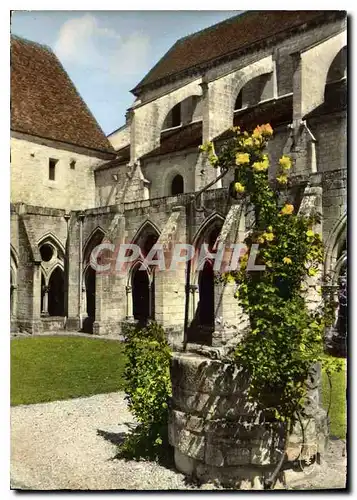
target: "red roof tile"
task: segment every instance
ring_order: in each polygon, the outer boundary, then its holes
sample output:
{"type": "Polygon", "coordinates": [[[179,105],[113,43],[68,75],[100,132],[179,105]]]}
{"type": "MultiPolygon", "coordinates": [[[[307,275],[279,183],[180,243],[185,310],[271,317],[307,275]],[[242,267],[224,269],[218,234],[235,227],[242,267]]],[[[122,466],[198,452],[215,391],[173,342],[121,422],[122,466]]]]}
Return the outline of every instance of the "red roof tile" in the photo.
{"type": "Polygon", "coordinates": [[[269,41],[279,34],[289,34],[293,29],[316,22],[325,22],[330,19],[338,17],[342,18],[346,16],[346,11],[249,11],[234,17],[179,40],[172,47],[137,85],[132,91],[135,95],[139,94],[142,87],[159,81],[164,78],[181,73],[198,65],[204,65],[211,61],[242,51],[262,41],[269,41]]]}
{"type": "Polygon", "coordinates": [[[59,61],[50,48],[18,37],[12,37],[11,42],[11,130],[95,150],[114,153],[114,150],[59,61]]]}

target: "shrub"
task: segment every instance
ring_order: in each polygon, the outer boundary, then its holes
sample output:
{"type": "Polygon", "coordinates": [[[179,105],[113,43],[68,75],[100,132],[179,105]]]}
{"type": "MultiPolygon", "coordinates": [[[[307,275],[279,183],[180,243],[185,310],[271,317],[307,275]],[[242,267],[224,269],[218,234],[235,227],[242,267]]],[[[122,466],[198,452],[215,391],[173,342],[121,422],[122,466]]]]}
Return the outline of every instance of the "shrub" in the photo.
{"type": "Polygon", "coordinates": [[[167,428],[168,420],[168,403],[171,395],[170,362],[171,352],[163,328],[153,321],[143,329],[138,326],[127,326],[124,331],[125,339],[125,351],[127,358],[127,362],[124,375],[125,379],[124,387],[129,407],[139,425],[134,433],[129,435],[121,449],[121,456],[141,458],[159,458],[166,451],[168,444],[167,428]]]}

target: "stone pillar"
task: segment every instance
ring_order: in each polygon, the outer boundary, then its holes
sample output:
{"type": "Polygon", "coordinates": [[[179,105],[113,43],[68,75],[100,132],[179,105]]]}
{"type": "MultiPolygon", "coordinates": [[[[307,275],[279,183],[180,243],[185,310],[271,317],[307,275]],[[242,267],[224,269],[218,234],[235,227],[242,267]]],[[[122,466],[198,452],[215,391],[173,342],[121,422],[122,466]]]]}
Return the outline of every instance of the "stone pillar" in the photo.
{"type": "Polygon", "coordinates": [[[77,331],[82,328],[83,311],[86,311],[86,307],[82,303],[82,297],[86,295],[82,293],[83,285],[83,260],[82,256],[83,246],[83,242],[82,229],[84,217],[83,213],[73,214],[68,223],[68,230],[67,247],[66,251],[67,255],[67,311],[68,315],[66,323],[66,329],[77,331]]]}
{"type": "Polygon", "coordinates": [[[198,286],[196,285],[189,285],[189,289],[190,293],[189,297],[190,297],[189,313],[189,317],[188,320],[190,324],[193,320],[195,316],[197,306],[198,298],[198,286]]]}
{"type": "Polygon", "coordinates": [[[238,301],[234,296],[236,284],[232,283],[215,283],[215,303],[217,306],[215,309],[215,329],[212,336],[212,347],[219,347],[228,343],[232,340],[238,341],[238,337],[248,325],[248,319],[246,313],[245,315],[238,301]]]}
{"type": "Polygon", "coordinates": [[[126,285],[126,319],[130,321],[134,320],[133,313],[133,307],[132,290],[132,286],[128,285],[127,287],[126,285]]]}
{"type": "Polygon", "coordinates": [[[41,315],[41,262],[34,262],[33,275],[33,295],[32,324],[32,333],[37,333],[42,330],[42,326],[40,321],[41,315]]]}
{"type": "Polygon", "coordinates": [[[16,318],[17,306],[17,285],[13,284],[11,284],[10,287],[11,301],[10,306],[10,310],[11,318],[16,318]]]}
{"type": "Polygon", "coordinates": [[[41,316],[47,316],[49,315],[48,310],[48,299],[49,287],[47,284],[43,289],[44,294],[43,297],[43,303],[42,307],[41,316]]]}

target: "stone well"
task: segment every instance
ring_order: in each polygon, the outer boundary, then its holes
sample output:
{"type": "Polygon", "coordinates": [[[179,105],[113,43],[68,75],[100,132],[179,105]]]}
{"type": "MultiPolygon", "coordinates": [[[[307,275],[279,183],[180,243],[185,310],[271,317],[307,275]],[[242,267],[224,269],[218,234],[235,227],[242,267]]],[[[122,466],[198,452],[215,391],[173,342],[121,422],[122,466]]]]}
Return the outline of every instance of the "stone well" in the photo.
{"type": "MultiPolygon", "coordinates": [[[[264,489],[265,480],[269,478],[279,461],[284,443],[282,425],[277,421],[269,422],[253,403],[248,401],[247,392],[249,382],[241,370],[219,359],[211,359],[205,355],[189,352],[173,354],[171,368],[172,390],[172,401],[169,424],[169,440],[174,449],[176,466],[179,471],[202,482],[217,480],[225,487],[234,487],[242,489],[264,489]]],[[[328,434],[326,414],[319,406],[318,376],[311,376],[307,409],[308,417],[303,420],[305,446],[302,451],[302,436],[301,425],[297,424],[290,437],[287,454],[289,460],[280,474],[278,484],[282,487],[291,485],[306,477],[307,472],[302,461],[301,456],[309,456],[313,465],[309,467],[318,470],[322,455],[326,447],[328,434]]]]}

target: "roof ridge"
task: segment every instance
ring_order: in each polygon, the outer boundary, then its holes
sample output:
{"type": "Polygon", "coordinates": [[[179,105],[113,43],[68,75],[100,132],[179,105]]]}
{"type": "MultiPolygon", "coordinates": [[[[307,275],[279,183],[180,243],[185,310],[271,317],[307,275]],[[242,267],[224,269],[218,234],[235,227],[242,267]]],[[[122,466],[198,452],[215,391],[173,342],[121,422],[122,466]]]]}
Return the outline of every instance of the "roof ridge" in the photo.
{"type": "Polygon", "coordinates": [[[228,57],[263,43],[267,43],[280,37],[287,36],[292,32],[304,28],[310,28],[317,23],[330,22],[346,16],[346,11],[338,10],[247,10],[213,25],[179,39],[171,48],[140,81],[131,92],[138,97],[144,87],[155,84],[154,88],[162,85],[162,81],[167,78],[174,80],[180,74],[189,74],[193,67],[201,70],[214,61],[224,57],[228,57]],[[264,16],[260,25],[256,22],[260,15],[264,16]]]}
{"type": "Polygon", "coordinates": [[[27,38],[23,37],[19,35],[13,34],[11,32],[11,39],[13,38],[31,45],[34,45],[46,50],[51,53],[55,55],[54,51],[53,50],[49,45],[31,40],[27,38]]]}
{"type": "Polygon", "coordinates": [[[255,11],[249,10],[242,10],[239,14],[230,17],[200,30],[184,36],[184,37],[179,38],[176,43],[178,43],[187,39],[190,38],[197,36],[203,33],[215,28],[220,25],[227,24],[231,22],[237,18],[255,11]]]}

